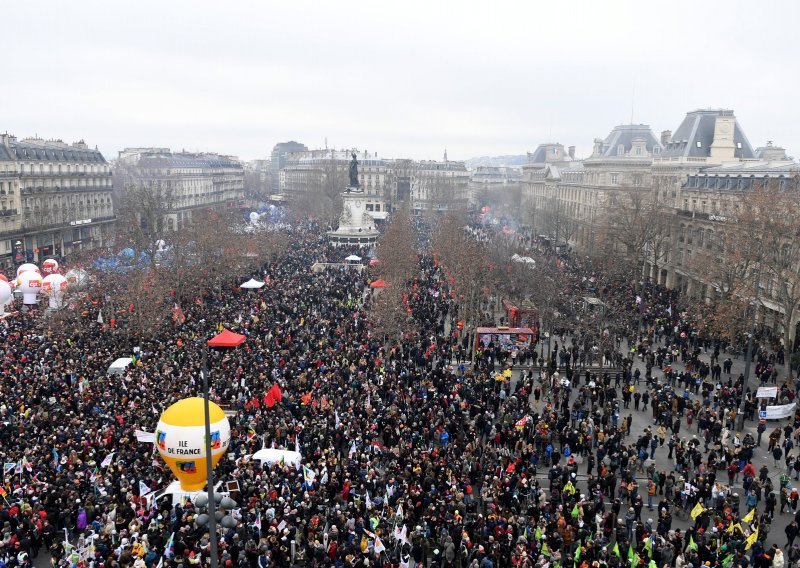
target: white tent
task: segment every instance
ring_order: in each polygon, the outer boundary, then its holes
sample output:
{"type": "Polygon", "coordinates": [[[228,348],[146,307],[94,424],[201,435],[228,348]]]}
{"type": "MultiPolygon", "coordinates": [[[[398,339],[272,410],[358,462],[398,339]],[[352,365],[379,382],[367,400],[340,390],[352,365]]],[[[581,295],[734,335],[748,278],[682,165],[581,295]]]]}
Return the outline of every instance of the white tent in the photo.
{"type": "Polygon", "coordinates": [[[298,466],[302,461],[302,457],[300,453],[293,451],[283,450],[272,448],[263,448],[252,455],[252,459],[261,461],[264,464],[270,465],[282,462],[287,465],[298,466]]]}
{"type": "Polygon", "coordinates": [[[351,255],[347,257],[346,258],[345,260],[349,262],[358,262],[362,260],[361,257],[360,257],[356,255],[351,255]]]}
{"type": "Polygon", "coordinates": [[[257,289],[262,288],[265,284],[264,282],[260,282],[256,280],[251,278],[250,280],[242,284],[239,288],[248,289],[257,289]]]}

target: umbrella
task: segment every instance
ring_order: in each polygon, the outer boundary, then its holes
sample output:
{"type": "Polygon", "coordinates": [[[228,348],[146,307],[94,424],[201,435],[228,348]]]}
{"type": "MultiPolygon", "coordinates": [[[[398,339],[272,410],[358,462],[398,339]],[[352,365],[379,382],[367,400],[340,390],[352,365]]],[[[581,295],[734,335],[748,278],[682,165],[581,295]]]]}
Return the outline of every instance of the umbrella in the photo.
{"type": "Polygon", "coordinates": [[[387,288],[389,285],[386,281],[381,278],[379,278],[379,279],[371,283],[370,286],[372,288],[376,288],[380,289],[387,288]]]}
{"type": "Polygon", "coordinates": [[[245,341],[246,336],[234,333],[226,329],[225,328],[222,332],[207,342],[209,347],[235,347],[240,345],[245,341]]]}
{"type": "Polygon", "coordinates": [[[251,278],[251,279],[241,285],[240,288],[247,289],[257,289],[262,288],[265,284],[264,282],[260,282],[256,280],[251,278]]]}

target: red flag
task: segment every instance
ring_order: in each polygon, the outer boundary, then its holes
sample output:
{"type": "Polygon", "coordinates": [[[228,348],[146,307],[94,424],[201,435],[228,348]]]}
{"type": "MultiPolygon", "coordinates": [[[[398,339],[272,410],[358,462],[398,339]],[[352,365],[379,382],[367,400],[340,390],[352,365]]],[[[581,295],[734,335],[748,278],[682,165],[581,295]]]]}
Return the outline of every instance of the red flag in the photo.
{"type": "Polygon", "coordinates": [[[185,314],[184,314],[183,310],[179,307],[177,303],[175,303],[173,308],[173,312],[172,317],[174,323],[179,324],[183,324],[186,320],[185,314]]]}
{"type": "Polygon", "coordinates": [[[271,392],[268,392],[266,396],[264,397],[264,401],[265,405],[269,408],[271,408],[275,406],[276,402],[271,392]]]}
{"type": "Polygon", "coordinates": [[[279,386],[275,383],[276,384],[273,384],[269,391],[269,392],[275,400],[276,402],[280,402],[282,399],[282,392],[279,386]]]}
{"type": "Polygon", "coordinates": [[[304,395],[301,397],[301,401],[303,405],[308,405],[311,399],[312,394],[310,390],[309,392],[304,395]]]}

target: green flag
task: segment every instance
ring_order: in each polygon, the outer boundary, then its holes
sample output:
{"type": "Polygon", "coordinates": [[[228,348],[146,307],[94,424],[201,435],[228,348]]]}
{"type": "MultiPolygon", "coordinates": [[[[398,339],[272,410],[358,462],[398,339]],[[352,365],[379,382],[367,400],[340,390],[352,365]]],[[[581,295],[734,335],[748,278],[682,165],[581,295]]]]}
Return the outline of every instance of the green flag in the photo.
{"type": "Polygon", "coordinates": [[[574,557],[574,559],[576,562],[580,560],[581,552],[581,543],[579,540],[578,544],[574,557]]]}
{"type": "Polygon", "coordinates": [[[648,568],[658,568],[658,567],[654,560],[650,559],[652,560],[649,561],[648,568]]]}
{"type": "Polygon", "coordinates": [[[722,564],[723,568],[726,568],[732,564],[733,560],[733,554],[729,554],[729,555],[725,557],[722,561],[722,564]]]}
{"type": "Polygon", "coordinates": [[[644,548],[647,553],[648,553],[648,557],[652,558],[652,541],[650,537],[648,536],[645,540],[644,548]]]}
{"type": "Polygon", "coordinates": [[[537,526],[535,531],[534,536],[536,540],[540,540],[542,537],[542,533],[539,527],[537,526]]]}
{"type": "Polygon", "coordinates": [[[578,517],[580,513],[578,505],[576,504],[571,512],[571,516],[574,518],[578,517]]]}
{"type": "Polygon", "coordinates": [[[638,565],[640,560],[638,555],[634,553],[633,556],[630,561],[631,568],[636,568],[638,565]]]}
{"type": "Polygon", "coordinates": [[[690,534],[690,539],[688,547],[689,550],[697,551],[698,549],[698,547],[694,540],[692,536],[690,534]]]}
{"type": "Polygon", "coordinates": [[[632,545],[629,545],[629,547],[628,556],[629,560],[633,560],[636,556],[636,555],[634,552],[632,545]]]}
{"type": "Polygon", "coordinates": [[[545,555],[549,555],[550,554],[549,551],[547,544],[544,540],[542,543],[541,552],[541,554],[545,555]]]}
{"type": "Polygon", "coordinates": [[[618,542],[615,542],[615,544],[612,550],[616,554],[619,559],[621,556],[618,544],[618,542]]]}

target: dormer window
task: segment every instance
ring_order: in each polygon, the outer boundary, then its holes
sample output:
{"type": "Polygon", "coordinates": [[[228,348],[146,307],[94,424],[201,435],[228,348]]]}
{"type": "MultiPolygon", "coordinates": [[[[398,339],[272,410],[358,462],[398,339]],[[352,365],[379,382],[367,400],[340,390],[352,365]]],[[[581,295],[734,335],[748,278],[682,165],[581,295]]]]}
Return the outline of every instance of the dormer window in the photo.
{"type": "Polygon", "coordinates": [[[625,149],[623,144],[619,144],[617,148],[617,155],[620,156],[624,156],[625,152],[625,149]]]}

